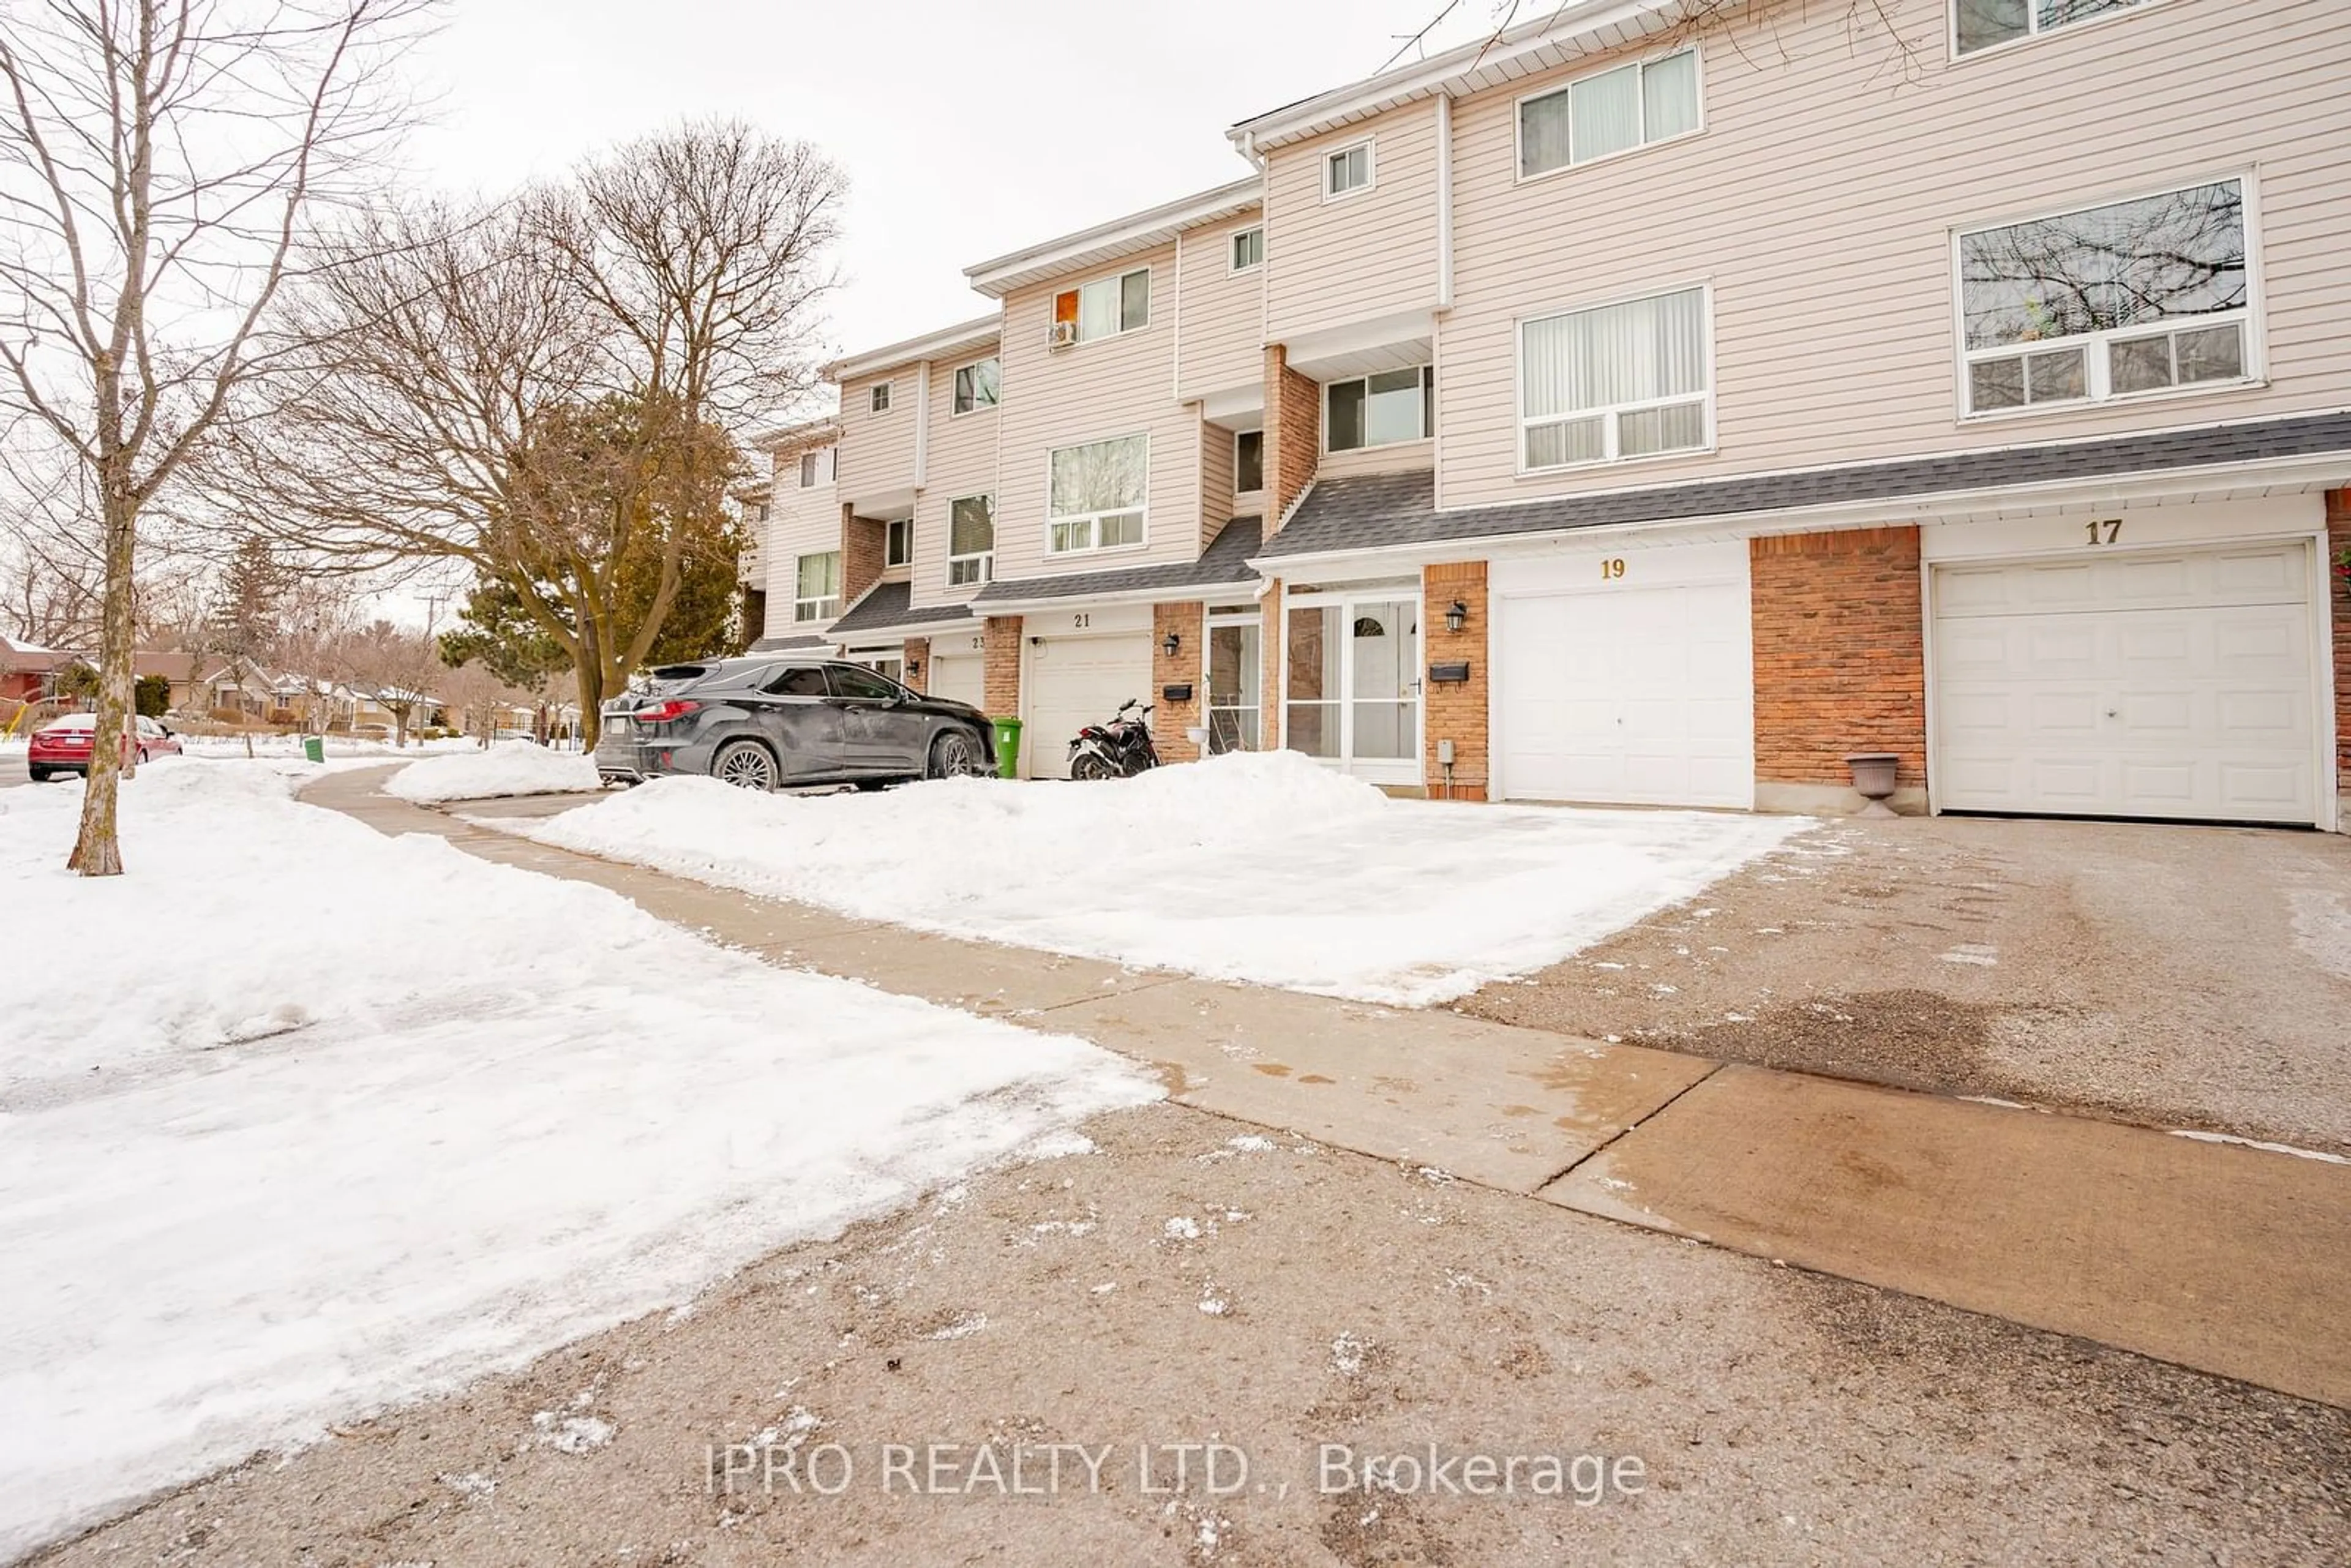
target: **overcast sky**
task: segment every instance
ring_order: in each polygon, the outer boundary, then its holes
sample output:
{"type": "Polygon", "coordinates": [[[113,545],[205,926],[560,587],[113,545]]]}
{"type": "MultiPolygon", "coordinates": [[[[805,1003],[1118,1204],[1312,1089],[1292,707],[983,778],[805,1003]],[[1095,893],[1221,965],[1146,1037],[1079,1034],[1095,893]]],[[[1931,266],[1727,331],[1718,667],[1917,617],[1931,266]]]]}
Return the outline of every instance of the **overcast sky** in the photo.
{"type": "MultiPolygon", "coordinates": [[[[729,115],[820,145],[850,176],[841,289],[831,301],[833,347],[861,351],[986,312],[990,302],[968,291],[962,267],[1246,174],[1249,168],[1222,136],[1229,123],[1373,72],[1442,9],[1443,0],[1182,0],[1146,8],[1124,0],[983,0],[971,4],[871,0],[455,0],[452,24],[418,65],[442,94],[437,121],[419,133],[410,152],[425,180],[459,190],[494,193],[563,167],[598,147],[691,115],[729,115]]],[[[1462,0],[1435,41],[1456,43],[1491,25],[1496,0],[1462,0]]]]}

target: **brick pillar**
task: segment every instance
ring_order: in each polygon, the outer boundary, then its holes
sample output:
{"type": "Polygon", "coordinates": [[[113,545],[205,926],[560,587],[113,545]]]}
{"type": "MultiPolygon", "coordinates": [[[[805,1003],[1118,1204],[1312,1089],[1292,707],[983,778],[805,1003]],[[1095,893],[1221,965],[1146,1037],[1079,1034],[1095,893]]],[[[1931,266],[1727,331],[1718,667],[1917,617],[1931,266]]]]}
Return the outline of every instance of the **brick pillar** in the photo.
{"type": "Polygon", "coordinates": [[[918,692],[928,695],[930,677],[930,645],[927,639],[911,638],[904,641],[903,651],[907,685],[918,692]]]}
{"type": "Polygon", "coordinates": [[[1426,664],[1468,663],[1470,674],[1466,683],[1425,683],[1425,783],[1429,798],[1481,801],[1489,799],[1489,718],[1488,564],[1479,560],[1430,565],[1424,570],[1423,640],[1426,664]],[[1438,762],[1438,742],[1450,739],[1456,754],[1448,790],[1445,770],[1438,762]],[[1457,601],[1468,611],[1461,632],[1447,629],[1446,614],[1457,601]]]}
{"type": "Polygon", "coordinates": [[[1317,382],[1287,366],[1285,347],[1277,343],[1265,350],[1263,464],[1267,491],[1264,532],[1270,538],[1314,476],[1319,458],[1321,388],[1317,382]]]}
{"type": "Polygon", "coordinates": [[[2337,825],[2341,831],[2351,831],[2351,486],[2328,492],[2325,499],[2327,533],[2326,591],[2332,626],[2336,737],[2336,791],[2344,803],[2337,825]]]}
{"type": "Polygon", "coordinates": [[[853,604],[880,580],[883,568],[885,523],[856,516],[849,505],[842,505],[841,553],[841,580],[843,607],[853,604]]]}
{"type": "Polygon", "coordinates": [[[1758,809],[1831,811],[1860,810],[1844,757],[1855,752],[1891,752],[1900,757],[1896,809],[1923,809],[1926,779],[1922,594],[1918,528],[1905,526],[1754,538],[1750,546],[1758,809]]]}
{"type": "Polygon", "coordinates": [[[1148,699],[1156,705],[1151,722],[1155,746],[1163,762],[1197,761],[1203,748],[1186,735],[1186,729],[1205,726],[1204,647],[1205,603],[1197,601],[1154,606],[1152,691],[1148,699]],[[1161,689],[1170,685],[1191,685],[1194,695],[1187,701],[1170,701],[1161,695],[1161,689]],[[1165,651],[1165,641],[1171,633],[1178,639],[1177,652],[1171,657],[1165,651]]]}
{"type": "Polygon", "coordinates": [[[1278,748],[1281,743],[1281,681],[1284,630],[1282,613],[1282,583],[1277,579],[1269,583],[1261,602],[1263,615],[1260,641],[1261,662],[1260,681],[1261,721],[1259,746],[1263,751],[1278,748]]]}
{"type": "Polygon", "coordinates": [[[983,623],[984,653],[984,694],[986,712],[992,717],[1010,717],[1019,716],[1020,696],[1020,655],[1024,622],[1020,616],[987,617],[983,623]]]}

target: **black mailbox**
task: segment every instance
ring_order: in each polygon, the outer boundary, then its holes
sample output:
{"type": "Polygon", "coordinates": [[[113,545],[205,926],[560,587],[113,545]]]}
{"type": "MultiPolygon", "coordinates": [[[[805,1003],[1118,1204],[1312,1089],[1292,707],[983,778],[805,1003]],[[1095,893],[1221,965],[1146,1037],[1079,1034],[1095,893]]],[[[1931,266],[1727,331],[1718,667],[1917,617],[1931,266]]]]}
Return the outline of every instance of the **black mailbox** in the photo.
{"type": "Polygon", "coordinates": [[[1161,691],[1162,700],[1170,703],[1189,701],[1193,698],[1194,687],[1190,683],[1164,685],[1161,691]]]}
{"type": "Polygon", "coordinates": [[[1433,684],[1461,684],[1469,681],[1470,666],[1468,661],[1454,663],[1432,664],[1428,670],[1428,679],[1433,684]]]}

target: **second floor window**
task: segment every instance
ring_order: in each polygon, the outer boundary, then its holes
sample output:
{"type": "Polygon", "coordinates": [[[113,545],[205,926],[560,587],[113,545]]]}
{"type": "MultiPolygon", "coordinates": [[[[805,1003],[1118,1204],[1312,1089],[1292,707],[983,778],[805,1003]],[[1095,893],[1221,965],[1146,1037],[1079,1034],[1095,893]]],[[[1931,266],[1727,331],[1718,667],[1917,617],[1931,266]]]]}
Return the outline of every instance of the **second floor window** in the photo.
{"type": "Polygon", "coordinates": [[[793,620],[799,623],[831,620],[841,612],[841,558],[839,550],[800,555],[796,560],[796,591],[793,620]]]}
{"type": "Polygon", "coordinates": [[[1050,461],[1048,553],[1061,554],[1144,543],[1149,471],[1147,434],[1140,434],[1053,450],[1050,461]]]}
{"type": "Polygon", "coordinates": [[[2146,0],[1955,0],[1955,42],[1958,54],[1964,54],[2038,35],[2084,20],[2136,6],[2146,0]]]}
{"type": "Polygon", "coordinates": [[[834,448],[827,447],[802,454],[799,459],[799,486],[803,488],[814,487],[830,482],[833,479],[834,448]]]}
{"type": "Polygon", "coordinates": [[[1235,438],[1235,491],[1243,494],[1261,490],[1263,486],[1263,431],[1238,432],[1235,438]]]}
{"type": "Polygon", "coordinates": [[[991,580],[994,536],[993,501],[990,496],[983,495],[955,499],[950,503],[948,581],[951,586],[984,583],[991,580]]]}
{"type": "Polygon", "coordinates": [[[1330,200],[1371,188],[1375,173],[1374,143],[1366,141],[1326,154],[1323,162],[1323,198],[1330,200]]]}
{"type": "Polygon", "coordinates": [[[892,405],[892,382],[883,382],[875,384],[870,390],[870,411],[875,414],[888,412],[892,405]]]}
{"type": "Polygon", "coordinates": [[[1056,329],[1069,328],[1076,341],[1084,342],[1138,329],[1148,325],[1150,273],[1147,267],[1096,280],[1056,296],[1054,319],[1056,329]]]}
{"type": "Polygon", "coordinates": [[[1710,442],[1707,293],[1695,287],[1673,293],[1526,320],[1520,326],[1521,468],[1532,471],[1700,449],[1710,442]]]}
{"type": "Polygon", "coordinates": [[[1261,265],[1264,257],[1264,234],[1261,226],[1255,226],[1237,232],[1231,237],[1231,256],[1230,271],[1237,273],[1250,270],[1261,265]]]}
{"type": "Polygon", "coordinates": [[[956,369],[955,372],[951,414],[958,415],[998,406],[1001,363],[995,356],[956,369]]]}
{"type": "Polygon", "coordinates": [[[1698,50],[1686,47],[1659,60],[1624,66],[1577,79],[1555,90],[1523,99],[1519,106],[1519,172],[1522,178],[1591,161],[1695,131],[1700,122],[1698,50]]]}
{"type": "Polygon", "coordinates": [[[914,523],[911,518],[892,519],[885,524],[885,568],[910,565],[913,557],[914,523]]]}
{"type": "Polygon", "coordinates": [[[1967,413],[2001,412],[2241,381],[2251,375],[2251,300],[2242,183],[2231,180],[1960,235],[1958,242],[1967,413]]]}
{"type": "Polygon", "coordinates": [[[1326,388],[1325,449],[1334,453],[1426,438],[1433,427],[1433,373],[1428,366],[1406,370],[1378,372],[1361,379],[1330,383],[1326,388]]]}

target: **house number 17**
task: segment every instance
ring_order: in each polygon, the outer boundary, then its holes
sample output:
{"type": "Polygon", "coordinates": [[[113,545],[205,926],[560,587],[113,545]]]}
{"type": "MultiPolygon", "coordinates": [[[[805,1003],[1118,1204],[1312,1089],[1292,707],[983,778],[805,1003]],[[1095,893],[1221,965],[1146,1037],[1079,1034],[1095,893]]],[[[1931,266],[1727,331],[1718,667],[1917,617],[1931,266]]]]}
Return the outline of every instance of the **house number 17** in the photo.
{"type": "Polygon", "coordinates": [[[2122,523],[2120,519],[2092,520],[2085,525],[2089,544],[2094,546],[2118,542],[2122,523]]]}

